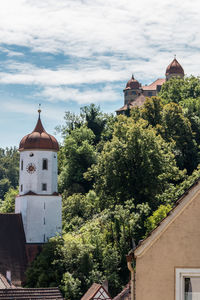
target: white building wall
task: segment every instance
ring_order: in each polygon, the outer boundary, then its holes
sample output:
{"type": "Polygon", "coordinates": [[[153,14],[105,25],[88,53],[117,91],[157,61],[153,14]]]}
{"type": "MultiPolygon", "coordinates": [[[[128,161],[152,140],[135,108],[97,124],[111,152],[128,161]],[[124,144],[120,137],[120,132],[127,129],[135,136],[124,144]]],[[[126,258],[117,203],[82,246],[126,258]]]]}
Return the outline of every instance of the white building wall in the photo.
{"type": "Polygon", "coordinates": [[[36,195],[27,195],[23,196],[17,196],[15,204],[15,213],[21,213],[23,221],[26,239],[26,243],[43,243],[48,241],[48,239],[61,233],[62,228],[61,209],[62,204],[61,203],[61,196],[52,196],[46,195],[48,196],[36,195]]]}
{"type": "Polygon", "coordinates": [[[57,191],[57,153],[53,151],[31,150],[28,150],[20,152],[20,177],[19,179],[20,195],[23,195],[31,191],[37,194],[52,194],[57,191]],[[48,170],[42,170],[43,163],[43,159],[48,159],[48,170]],[[35,169],[33,173],[28,172],[28,167],[30,164],[34,165],[35,169]],[[45,191],[42,190],[42,183],[47,184],[47,190],[45,191]],[[23,169],[21,168],[22,164],[23,160],[23,169]]]}

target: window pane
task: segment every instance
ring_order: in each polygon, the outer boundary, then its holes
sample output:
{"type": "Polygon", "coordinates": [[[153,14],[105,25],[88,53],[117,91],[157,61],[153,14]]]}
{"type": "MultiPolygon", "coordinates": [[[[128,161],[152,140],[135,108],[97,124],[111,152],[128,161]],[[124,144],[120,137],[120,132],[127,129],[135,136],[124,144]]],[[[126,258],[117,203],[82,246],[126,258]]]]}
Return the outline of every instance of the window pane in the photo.
{"type": "Polygon", "coordinates": [[[43,159],[43,170],[47,170],[48,168],[48,160],[47,159],[43,159]]]}
{"type": "Polygon", "coordinates": [[[200,277],[188,277],[184,279],[185,283],[185,300],[200,300],[200,277]]]}

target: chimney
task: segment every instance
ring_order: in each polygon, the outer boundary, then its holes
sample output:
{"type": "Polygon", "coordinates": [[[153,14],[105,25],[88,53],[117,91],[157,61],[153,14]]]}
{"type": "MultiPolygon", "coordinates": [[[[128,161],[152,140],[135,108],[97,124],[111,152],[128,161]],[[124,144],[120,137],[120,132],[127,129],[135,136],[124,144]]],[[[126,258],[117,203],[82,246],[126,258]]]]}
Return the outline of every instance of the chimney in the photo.
{"type": "Polygon", "coordinates": [[[107,292],[108,292],[108,280],[106,278],[102,283],[102,285],[107,292]]]}
{"type": "Polygon", "coordinates": [[[11,284],[11,272],[12,271],[8,270],[6,272],[6,277],[7,281],[11,284]]]}

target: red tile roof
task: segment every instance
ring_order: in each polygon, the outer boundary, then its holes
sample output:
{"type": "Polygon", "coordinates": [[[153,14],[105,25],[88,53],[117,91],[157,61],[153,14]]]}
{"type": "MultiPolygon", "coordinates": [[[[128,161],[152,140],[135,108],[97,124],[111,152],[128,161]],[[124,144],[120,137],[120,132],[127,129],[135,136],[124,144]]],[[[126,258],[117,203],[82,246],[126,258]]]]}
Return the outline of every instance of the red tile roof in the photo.
{"type": "Polygon", "coordinates": [[[11,270],[11,280],[15,286],[21,286],[21,284],[24,280],[24,274],[27,266],[27,262],[25,246],[25,237],[21,214],[0,214],[0,224],[1,228],[0,229],[0,272],[6,277],[6,271],[11,270]]]}
{"type": "Polygon", "coordinates": [[[140,83],[135,79],[133,75],[132,74],[132,78],[127,82],[125,90],[130,89],[139,89],[140,87],[140,83]]]}
{"type": "Polygon", "coordinates": [[[106,299],[101,296],[99,297],[98,295],[98,298],[104,300],[104,299],[107,300],[111,300],[111,298],[109,294],[105,289],[102,284],[93,283],[91,287],[88,290],[83,296],[81,299],[82,300],[90,300],[94,298],[96,299],[95,295],[97,294],[99,290],[103,289],[106,294],[106,299]]]}
{"type": "Polygon", "coordinates": [[[178,61],[177,61],[175,57],[174,59],[168,66],[166,70],[166,76],[170,74],[180,74],[184,76],[184,71],[182,67],[178,61]]]}
{"type": "Polygon", "coordinates": [[[101,287],[101,284],[93,283],[92,285],[88,290],[83,296],[81,299],[82,300],[88,300],[93,298],[93,297],[101,287]]]}
{"type": "Polygon", "coordinates": [[[118,295],[113,298],[113,300],[130,300],[131,298],[131,292],[130,283],[128,283],[125,287],[118,295]]]}
{"type": "Polygon", "coordinates": [[[166,80],[163,78],[161,78],[154,81],[154,82],[147,86],[142,86],[143,91],[144,90],[148,90],[152,91],[157,90],[157,86],[159,85],[163,85],[161,84],[165,83],[166,80]]]}
{"type": "Polygon", "coordinates": [[[3,300],[8,300],[12,299],[19,300],[40,300],[38,299],[43,300],[41,299],[48,300],[55,300],[64,299],[61,294],[60,290],[57,288],[17,288],[15,289],[0,289],[0,299],[3,300]]]}
{"type": "Polygon", "coordinates": [[[35,128],[32,133],[29,134],[23,137],[20,143],[19,147],[19,151],[21,151],[29,149],[38,149],[38,150],[42,149],[49,150],[53,150],[57,151],[59,150],[59,146],[57,140],[51,135],[46,132],[43,126],[39,114],[39,117],[35,128]]]}

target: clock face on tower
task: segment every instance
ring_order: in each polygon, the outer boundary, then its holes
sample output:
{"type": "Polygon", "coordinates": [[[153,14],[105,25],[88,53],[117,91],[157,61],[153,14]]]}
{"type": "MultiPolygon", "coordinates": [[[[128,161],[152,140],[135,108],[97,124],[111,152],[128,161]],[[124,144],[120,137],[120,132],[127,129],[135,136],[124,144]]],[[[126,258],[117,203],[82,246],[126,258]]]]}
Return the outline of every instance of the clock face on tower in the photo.
{"type": "Polygon", "coordinates": [[[35,172],[36,171],[36,167],[35,164],[31,163],[29,163],[26,168],[27,172],[31,174],[35,172]]]}

